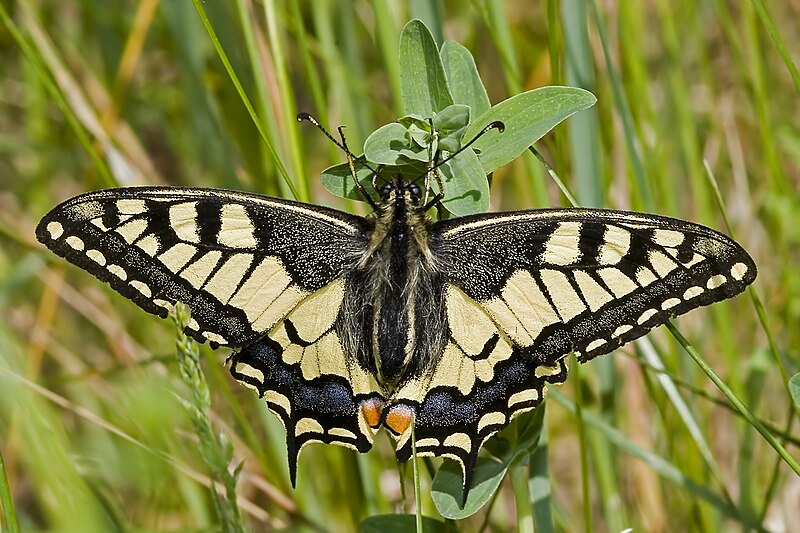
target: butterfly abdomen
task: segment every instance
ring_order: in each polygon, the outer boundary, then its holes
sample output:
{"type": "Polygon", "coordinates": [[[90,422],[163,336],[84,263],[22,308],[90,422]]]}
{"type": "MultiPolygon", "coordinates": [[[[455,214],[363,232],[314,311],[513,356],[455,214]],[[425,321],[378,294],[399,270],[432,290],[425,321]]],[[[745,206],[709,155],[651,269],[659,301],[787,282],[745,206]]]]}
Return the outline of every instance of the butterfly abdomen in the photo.
{"type": "Polygon", "coordinates": [[[429,221],[420,207],[408,193],[402,189],[392,192],[376,213],[365,251],[351,274],[340,318],[340,335],[343,339],[352,338],[352,343],[343,340],[344,346],[351,346],[357,359],[375,368],[382,384],[390,389],[401,379],[411,374],[417,375],[442,353],[446,341],[442,331],[446,331],[446,316],[443,310],[443,284],[438,277],[429,243],[429,221]],[[357,339],[370,339],[369,346],[357,339]]]}

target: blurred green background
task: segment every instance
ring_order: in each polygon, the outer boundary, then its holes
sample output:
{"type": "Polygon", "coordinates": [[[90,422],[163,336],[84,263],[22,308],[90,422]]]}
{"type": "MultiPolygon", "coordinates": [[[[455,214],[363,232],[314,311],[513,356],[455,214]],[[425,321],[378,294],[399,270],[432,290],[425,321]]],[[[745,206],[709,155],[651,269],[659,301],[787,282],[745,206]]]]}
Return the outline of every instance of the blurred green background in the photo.
{"type": "MultiPolygon", "coordinates": [[[[800,80],[791,60],[800,61],[800,4],[794,2],[651,0],[633,2],[477,0],[473,2],[303,1],[28,1],[0,0],[0,50],[0,445],[7,481],[0,480],[5,526],[30,531],[223,531],[208,488],[211,483],[190,418],[176,397],[192,396],[176,367],[174,326],[147,315],[84,272],[67,265],[35,242],[33,229],[38,219],[58,202],[78,193],[114,185],[159,184],[225,187],[286,196],[290,178],[302,199],[364,213],[365,208],[326,194],[318,179],[321,170],[342,160],[342,154],[316,130],[294,120],[298,111],[308,111],[332,128],[346,124],[350,147],[360,147],[371,131],[403,114],[396,57],[399,31],[410,18],[424,19],[439,43],[453,38],[472,51],[492,102],[544,85],[577,85],[595,92],[598,105],[568,120],[536,145],[583,205],[649,211],[699,222],[735,235],[760,266],[753,292],[677,320],[680,331],[790,454],[799,456],[800,429],[785,381],[800,368],[800,80]],[[201,5],[256,115],[262,138],[195,7],[201,5]],[[727,229],[709,175],[715,177],[731,226],[727,229]]],[[[580,368],[547,404],[547,443],[526,464],[516,465],[489,506],[454,526],[463,531],[549,530],[652,531],[743,529],[790,530],[800,522],[800,478],[715,387],[663,327],[640,342],[580,368]]],[[[234,444],[233,466],[243,461],[237,499],[245,521],[254,529],[353,531],[365,516],[413,510],[413,487],[404,491],[388,438],[381,435],[369,455],[318,445],[303,450],[296,491],[288,486],[283,429],[255,394],[232,381],[223,365],[226,353],[200,348],[211,397],[210,421],[234,444]]],[[[538,161],[529,154],[494,172],[491,203],[494,210],[567,205],[538,161]]],[[[422,505],[426,516],[439,517],[428,495],[430,475],[422,468],[422,505]]]]}

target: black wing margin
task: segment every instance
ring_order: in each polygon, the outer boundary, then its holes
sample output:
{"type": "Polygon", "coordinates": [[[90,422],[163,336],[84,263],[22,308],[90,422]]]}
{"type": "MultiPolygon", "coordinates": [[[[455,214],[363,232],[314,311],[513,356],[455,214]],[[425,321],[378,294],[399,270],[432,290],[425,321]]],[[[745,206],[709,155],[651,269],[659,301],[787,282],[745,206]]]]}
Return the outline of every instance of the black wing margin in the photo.
{"type": "Polygon", "coordinates": [[[150,313],[163,317],[178,300],[190,306],[192,319],[187,330],[196,340],[241,347],[261,337],[302,300],[340,276],[349,254],[361,246],[364,219],[332,209],[259,195],[215,189],[153,187],[136,187],[97,191],[72,198],[53,209],[42,219],[36,230],[37,239],[57,254],[94,275],[150,313]]]}

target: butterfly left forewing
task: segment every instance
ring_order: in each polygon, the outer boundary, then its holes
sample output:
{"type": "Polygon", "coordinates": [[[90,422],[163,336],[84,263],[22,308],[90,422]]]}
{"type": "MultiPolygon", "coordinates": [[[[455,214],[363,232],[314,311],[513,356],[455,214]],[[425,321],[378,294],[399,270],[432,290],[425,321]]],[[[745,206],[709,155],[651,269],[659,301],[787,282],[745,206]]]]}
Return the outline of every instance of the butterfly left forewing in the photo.
{"type": "Polygon", "coordinates": [[[94,275],[150,313],[164,317],[175,302],[180,301],[190,306],[192,317],[186,330],[197,340],[240,347],[261,337],[302,300],[340,275],[349,253],[360,246],[362,218],[331,209],[253,194],[213,189],[154,187],[136,187],[98,191],[72,198],[49,212],[37,227],[37,238],[55,252],[94,275]]]}

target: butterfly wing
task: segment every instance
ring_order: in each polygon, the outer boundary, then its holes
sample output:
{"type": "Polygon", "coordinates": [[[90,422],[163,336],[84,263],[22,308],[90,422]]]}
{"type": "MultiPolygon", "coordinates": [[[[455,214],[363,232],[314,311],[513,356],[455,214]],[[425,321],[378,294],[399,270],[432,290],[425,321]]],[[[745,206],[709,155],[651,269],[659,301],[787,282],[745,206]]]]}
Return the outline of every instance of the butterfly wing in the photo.
{"type": "Polygon", "coordinates": [[[94,275],[150,313],[164,317],[175,302],[180,301],[190,306],[192,319],[187,330],[195,339],[223,345],[243,346],[261,337],[302,300],[340,276],[349,252],[360,245],[363,219],[339,211],[275,198],[224,190],[152,187],[100,190],[73,198],[55,208],[42,219],[36,230],[37,238],[54,252],[94,275]]]}
{"type": "MultiPolygon", "coordinates": [[[[451,456],[463,465],[467,487],[477,453],[483,442],[518,414],[542,402],[545,383],[563,382],[567,375],[563,357],[574,351],[582,363],[641,336],[676,315],[738,294],[756,278],[756,266],[746,252],[733,240],[709,228],[678,220],[644,214],[605,210],[561,209],[488,214],[442,221],[433,225],[431,243],[446,281],[446,301],[450,340],[443,356],[428,372],[402,383],[390,402],[414,407],[418,453],[451,456]]],[[[400,435],[398,458],[407,458],[411,452],[407,436],[400,435]]]]}
{"type": "Polygon", "coordinates": [[[303,445],[315,441],[344,445],[363,452],[371,447],[372,433],[369,423],[381,398],[376,380],[345,352],[334,330],[346,281],[342,276],[348,261],[363,247],[364,219],[331,209],[258,195],[214,189],[144,187],[96,191],[66,201],[46,215],[37,228],[37,238],[57,254],[88,271],[149,312],[164,317],[175,302],[182,301],[192,309],[187,332],[200,341],[241,348],[231,356],[233,377],[258,390],[286,427],[291,477],[294,483],[297,457],[303,445]]]}
{"type": "Polygon", "coordinates": [[[334,325],[343,300],[344,280],[336,280],[307,298],[289,313],[266,337],[245,347],[231,356],[231,372],[235,379],[256,390],[267,402],[268,407],[279,417],[286,431],[290,478],[294,486],[299,453],[306,444],[316,442],[341,445],[362,452],[370,450],[379,418],[378,410],[383,403],[380,387],[372,374],[361,367],[354,358],[346,356],[334,325]]]}

